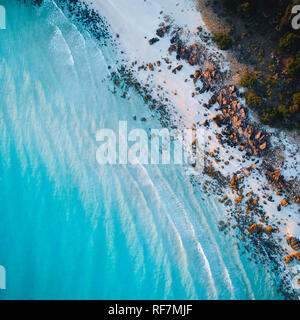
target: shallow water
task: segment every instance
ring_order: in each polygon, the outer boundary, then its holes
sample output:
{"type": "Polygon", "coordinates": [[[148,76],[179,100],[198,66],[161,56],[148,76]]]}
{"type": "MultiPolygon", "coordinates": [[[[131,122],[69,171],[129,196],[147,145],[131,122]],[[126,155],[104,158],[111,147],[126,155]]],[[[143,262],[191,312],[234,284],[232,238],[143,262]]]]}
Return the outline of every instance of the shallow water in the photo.
{"type": "Polygon", "coordinates": [[[0,299],[255,299],[280,299],[272,280],[274,276],[262,266],[248,260],[248,256],[239,251],[233,238],[218,231],[217,223],[222,217],[222,211],[213,195],[209,198],[193,188],[181,166],[100,166],[96,160],[96,133],[101,127],[117,129],[119,120],[127,120],[129,128],[160,128],[159,122],[151,116],[140,97],[131,92],[129,100],[120,98],[122,92],[112,93],[113,87],[108,78],[108,65],[115,67],[117,58],[109,41],[105,47],[93,40],[89,34],[76,26],[49,0],[43,8],[35,9],[13,0],[3,1],[7,15],[7,29],[0,31],[0,261],[7,271],[7,290],[0,290],[0,299]],[[147,122],[134,121],[132,116],[147,117],[147,122]]]}

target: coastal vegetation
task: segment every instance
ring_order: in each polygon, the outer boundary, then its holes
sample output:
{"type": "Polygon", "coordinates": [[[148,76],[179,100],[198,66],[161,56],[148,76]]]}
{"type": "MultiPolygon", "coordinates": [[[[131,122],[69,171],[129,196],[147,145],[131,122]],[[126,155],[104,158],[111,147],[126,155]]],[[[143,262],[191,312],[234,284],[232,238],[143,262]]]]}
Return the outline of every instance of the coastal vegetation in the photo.
{"type": "Polygon", "coordinates": [[[229,37],[227,32],[219,32],[214,35],[213,40],[217,43],[220,48],[220,49],[224,50],[228,50],[232,45],[232,39],[229,37]]]}
{"type": "Polygon", "coordinates": [[[213,39],[222,51],[231,49],[238,62],[246,66],[247,71],[240,77],[240,85],[246,88],[245,96],[248,107],[254,110],[263,123],[276,127],[300,130],[300,32],[292,27],[292,20],[295,15],[291,13],[294,5],[299,5],[300,1],[282,0],[269,0],[265,1],[251,0],[247,1],[233,0],[225,0],[223,1],[207,1],[206,5],[211,5],[214,11],[225,24],[230,27],[215,33],[213,39]]]}

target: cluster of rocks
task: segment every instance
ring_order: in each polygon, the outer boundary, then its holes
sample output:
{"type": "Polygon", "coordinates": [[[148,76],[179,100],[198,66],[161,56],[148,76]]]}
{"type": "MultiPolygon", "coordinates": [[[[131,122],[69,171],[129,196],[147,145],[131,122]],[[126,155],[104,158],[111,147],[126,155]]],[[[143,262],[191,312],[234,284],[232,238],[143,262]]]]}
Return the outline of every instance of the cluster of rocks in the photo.
{"type": "MultiPolygon", "coordinates": [[[[110,76],[111,79],[115,85],[115,86],[125,90],[127,92],[130,87],[134,89],[136,93],[142,97],[144,101],[149,107],[149,109],[157,113],[160,122],[163,127],[167,127],[172,126],[170,127],[175,129],[177,126],[171,125],[171,121],[169,112],[167,105],[162,103],[162,101],[159,101],[154,98],[153,97],[149,88],[140,84],[134,76],[131,70],[125,67],[126,66],[121,66],[116,72],[112,72],[110,76]]],[[[151,63],[147,65],[150,71],[153,65],[151,63]]],[[[144,118],[140,121],[145,121],[146,119],[144,118]]]]}
{"type": "MultiPolygon", "coordinates": [[[[213,63],[212,67],[207,68],[203,73],[201,69],[197,69],[194,74],[195,75],[191,75],[191,79],[192,78],[195,85],[196,87],[198,79],[199,81],[200,79],[202,83],[202,87],[199,92],[202,93],[208,91],[216,92],[219,88],[221,83],[223,83],[224,79],[224,73],[223,75],[213,63]]],[[[209,105],[214,104],[217,100],[215,96],[214,95],[209,103],[209,105]]]]}
{"type": "Polygon", "coordinates": [[[171,27],[170,25],[164,26],[162,23],[162,26],[156,30],[156,35],[160,37],[161,38],[162,38],[167,34],[169,33],[171,27]]]}
{"type": "MultiPolygon", "coordinates": [[[[227,77],[226,72],[221,72],[214,63],[210,61],[211,66],[203,72],[199,67],[191,77],[196,87],[196,93],[213,92],[212,96],[208,102],[203,106],[209,108],[217,102],[222,113],[216,115],[212,120],[216,123],[218,127],[225,126],[219,139],[222,143],[226,143],[231,146],[239,146],[240,151],[245,150],[247,156],[256,156],[265,158],[266,160],[270,152],[270,136],[257,125],[251,124],[248,117],[247,110],[239,103],[239,93],[237,89],[234,85],[224,86],[224,81],[227,77]],[[202,88],[196,86],[199,79],[202,83],[202,88]]],[[[201,62],[209,60],[202,46],[196,43],[186,46],[184,42],[179,38],[183,31],[181,28],[175,27],[171,33],[171,45],[169,48],[169,54],[176,53],[176,58],[187,61],[191,65],[197,65],[201,66],[201,62]]],[[[287,193],[288,198],[297,203],[300,203],[299,193],[300,185],[297,178],[292,181],[285,181],[282,175],[275,183],[280,193],[283,191],[287,193]]],[[[162,37],[169,33],[172,28],[168,25],[157,30],[157,35],[162,37]]],[[[279,205],[279,207],[288,205],[289,201],[284,199],[283,203],[279,205]]],[[[266,169],[266,174],[269,181],[268,171],[266,169]]],[[[271,163],[268,159],[265,163],[271,163]]],[[[192,96],[196,96],[193,92],[192,96]]]]}
{"type": "Polygon", "coordinates": [[[287,237],[287,244],[290,245],[291,248],[296,251],[300,250],[300,240],[295,237],[291,236],[289,237],[287,237]]]}
{"type": "MultiPolygon", "coordinates": [[[[236,87],[233,85],[222,88],[218,93],[213,95],[209,102],[208,107],[216,102],[219,104],[219,109],[222,113],[216,115],[213,119],[218,126],[226,126],[233,137],[233,145],[241,145],[240,150],[245,150],[248,156],[261,156],[265,154],[269,147],[269,135],[264,132],[258,127],[249,123],[246,109],[242,106],[238,100],[238,93],[236,87]]],[[[215,75],[218,75],[216,71],[215,75]]]]}
{"type": "Polygon", "coordinates": [[[169,54],[172,54],[174,51],[176,54],[176,59],[179,60],[186,60],[189,64],[193,66],[198,64],[202,61],[203,61],[202,47],[200,46],[196,43],[194,43],[186,47],[184,43],[179,39],[178,39],[176,43],[171,45],[168,50],[169,54]]]}
{"type": "Polygon", "coordinates": [[[249,233],[253,234],[257,233],[260,234],[265,233],[269,235],[273,233],[278,231],[279,230],[270,226],[265,227],[261,224],[253,223],[248,229],[249,233]]]}
{"type": "MultiPolygon", "coordinates": [[[[204,71],[200,69],[196,70],[194,75],[191,75],[196,86],[199,79],[202,83],[202,88],[196,88],[197,93],[202,93],[208,91],[212,92],[213,94],[207,106],[208,108],[216,102],[218,102],[222,114],[218,114],[214,119],[218,126],[226,125],[235,139],[234,145],[241,144],[241,150],[246,150],[247,155],[251,156],[254,155],[260,156],[266,153],[269,147],[269,136],[265,133],[257,126],[251,125],[248,120],[246,109],[238,102],[239,94],[237,88],[233,85],[225,86],[221,89],[219,89],[227,75],[226,72],[222,72],[211,62],[212,66],[204,71]]],[[[156,33],[159,37],[163,37],[172,30],[170,40],[171,44],[168,50],[169,54],[176,53],[176,58],[187,61],[191,65],[200,65],[205,60],[209,60],[204,51],[202,46],[197,43],[187,45],[179,38],[182,33],[182,29],[177,27],[173,29],[169,25],[157,29],[156,33]]]]}
{"type": "Polygon", "coordinates": [[[292,262],[293,261],[295,260],[293,259],[300,261],[300,252],[296,252],[298,253],[291,254],[285,257],[284,260],[286,264],[288,264],[292,262]]]}
{"type": "Polygon", "coordinates": [[[170,25],[165,26],[162,22],[161,27],[156,30],[156,35],[160,38],[155,37],[149,40],[149,44],[151,45],[157,42],[161,38],[163,38],[166,34],[170,34],[170,42],[171,44],[168,50],[169,54],[176,53],[177,60],[181,59],[187,61],[191,65],[196,65],[200,63],[202,58],[203,58],[202,47],[196,43],[186,46],[184,42],[180,38],[181,34],[183,33],[183,29],[178,27],[173,27],[170,25]]]}
{"type": "MultiPolygon", "coordinates": [[[[287,243],[293,250],[298,251],[300,250],[300,240],[292,236],[288,237],[287,238],[287,243]]],[[[300,252],[296,252],[296,253],[291,254],[285,257],[284,260],[286,264],[288,264],[295,260],[293,259],[300,261],[300,252]]]]}
{"type": "Polygon", "coordinates": [[[215,167],[210,163],[209,163],[208,159],[205,159],[205,163],[203,171],[203,174],[205,174],[209,176],[216,181],[217,181],[219,186],[223,186],[224,187],[228,185],[229,183],[229,179],[223,175],[222,174],[222,173],[215,169],[215,167]]]}
{"type": "MultiPolygon", "coordinates": [[[[237,89],[234,85],[226,86],[220,89],[220,84],[222,84],[227,73],[223,73],[214,65],[202,72],[201,69],[196,70],[194,75],[191,76],[193,79],[195,86],[200,79],[202,83],[202,88],[195,88],[198,93],[209,91],[214,92],[207,106],[208,108],[217,101],[222,114],[218,114],[214,119],[218,126],[225,125],[232,128],[236,133],[234,135],[238,140],[242,147],[241,149],[245,149],[249,156],[256,155],[260,155],[265,154],[269,146],[269,142],[268,135],[260,130],[258,127],[250,124],[247,118],[247,113],[238,100],[239,94],[237,89]]],[[[172,43],[168,50],[169,54],[176,53],[176,57],[179,61],[181,59],[186,61],[191,65],[200,65],[204,59],[203,47],[196,43],[194,43],[188,46],[180,39],[181,29],[176,27],[171,34],[172,37],[170,41],[172,43]]],[[[170,26],[168,26],[157,29],[157,35],[161,37],[170,32],[170,26]]]]}
{"type": "Polygon", "coordinates": [[[281,195],[283,191],[284,191],[287,196],[287,199],[282,199],[281,203],[277,208],[279,212],[281,210],[281,206],[285,207],[288,206],[291,201],[295,201],[294,202],[299,204],[300,202],[300,191],[299,193],[300,187],[299,182],[297,178],[293,179],[294,180],[287,181],[282,174],[280,170],[278,170],[274,169],[270,162],[271,161],[268,161],[264,160],[262,165],[267,179],[270,184],[276,187],[278,191],[276,194],[281,195]]]}
{"type": "MultiPolygon", "coordinates": [[[[63,0],[59,0],[55,2],[81,29],[82,25],[95,39],[105,45],[106,40],[112,38],[111,34],[109,33],[107,24],[102,18],[97,11],[91,8],[89,4],[82,0],[77,0],[69,1],[63,0]]],[[[33,0],[36,4],[40,5],[44,0],[33,0]]]]}
{"type": "MultiPolygon", "coordinates": [[[[256,126],[249,124],[247,117],[247,113],[238,100],[239,95],[237,89],[234,85],[224,87],[219,89],[225,77],[224,73],[220,72],[216,66],[212,66],[203,72],[199,68],[192,77],[195,85],[199,79],[203,83],[202,88],[195,88],[198,93],[209,91],[214,92],[207,106],[208,108],[217,101],[222,114],[219,114],[213,119],[219,127],[225,124],[233,137],[233,145],[241,144],[240,151],[245,149],[248,156],[256,155],[260,156],[267,152],[269,145],[269,136],[263,132],[256,126]]],[[[175,28],[171,33],[171,45],[169,48],[169,54],[176,53],[176,58],[187,61],[191,65],[199,65],[203,59],[203,49],[199,44],[195,43],[188,46],[179,38],[183,30],[179,28],[175,28]]],[[[168,25],[157,29],[156,34],[161,38],[170,33],[171,27],[168,25]]],[[[155,38],[149,40],[153,42],[155,38]]],[[[176,73],[176,68],[172,71],[176,73]]]]}
{"type": "Polygon", "coordinates": [[[183,65],[179,65],[173,69],[172,72],[175,74],[183,68],[183,65]]]}

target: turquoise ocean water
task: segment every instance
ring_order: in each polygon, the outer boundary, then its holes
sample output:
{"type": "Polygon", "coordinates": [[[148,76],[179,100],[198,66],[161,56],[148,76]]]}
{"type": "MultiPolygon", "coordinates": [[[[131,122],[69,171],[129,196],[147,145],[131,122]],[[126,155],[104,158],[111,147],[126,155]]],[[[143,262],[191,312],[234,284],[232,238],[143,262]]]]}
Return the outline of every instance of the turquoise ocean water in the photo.
{"type": "Polygon", "coordinates": [[[103,127],[117,129],[119,120],[128,121],[129,128],[160,128],[159,122],[153,118],[140,97],[131,92],[129,100],[120,98],[122,92],[112,93],[113,87],[108,77],[108,64],[114,68],[117,59],[109,41],[105,46],[98,43],[86,32],[74,24],[50,0],[39,10],[14,0],[0,1],[6,8],[7,30],[0,30],[0,264],[5,267],[7,274],[7,290],[0,290],[0,299],[270,299],[281,298],[277,293],[272,279],[274,275],[261,265],[248,260],[248,256],[239,251],[233,238],[218,231],[217,222],[222,217],[215,196],[209,198],[192,187],[182,166],[100,166],[96,160],[96,131],[103,127]],[[132,116],[147,117],[147,122],[134,121],[132,116]]]}

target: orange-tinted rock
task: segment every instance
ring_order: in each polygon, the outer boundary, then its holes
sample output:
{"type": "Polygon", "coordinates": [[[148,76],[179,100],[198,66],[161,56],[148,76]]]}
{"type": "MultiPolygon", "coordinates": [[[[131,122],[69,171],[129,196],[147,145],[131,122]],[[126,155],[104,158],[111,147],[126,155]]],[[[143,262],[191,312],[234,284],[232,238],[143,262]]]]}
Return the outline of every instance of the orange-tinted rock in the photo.
{"type": "Polygon", "coordinates": [[[263,150],[265,150],[267,145],[267,144],[265,141],[261,146],[260,144],[260,149],[263,150]]]}
{"type": "Polygon", "coordinates": [[[257,133],[255,137],[256,141],[257,140],[261,137],[261,131],[257,133]]]}
{"type": "Polygon", "coordinates": [[[243,108],[240,110],[241,116],[244,120],[246,117],[246,115],[244,109],[243,108]]]}
{"type": "Polygon", "coordinates": [[[221,107],[223,103],[223,97],[221,92],[217,98],[217,102],[218,102],[221,107]]]}
{"type": "Polygon", "coordinates": [[[263,231],[264,230],[262,225],[260,224],[255,224],[257,223],[253,224],[250,228],[249,226],[248,230],[251,234],[258,233],[262,233],[263,231]]]}
{"type": "Polygon", "coordinates": [[[298,252],[294,254],[294,258],[299,261],[300,261],[300,252],[298,252]]]}
{"type": "Polygon", "coordinates": [[[154,67],[152,63],[149,63],[148,66],[150,71],[154,71],[154,67]]]}
{"type": "Polygon", "coordinates": [[[289,203],[288,202],[286,199],[282,199],[281,201],[281,205],[284,207],[287,207],[289,203]]]}
{"type": "Polygon", "coordinates": [[[300,240],[294,237],[291,236],[286,239],[288,244],[292,247],[291,248],[295,250],[296,251],[300,250],[300,240]]]}
{"type": "Polygon", "coordinates": [[[268,233],[271,234],[273,232],[273,228],[270,226],[269,226],[264,230],[268,233]]]}
{"type": "Polygon", "coordinates": [[[284,262],[287,264],[291,263],[294,259],[294,255],[288,255],[290,256],[286,256],[284,259],[284,262]]]}

